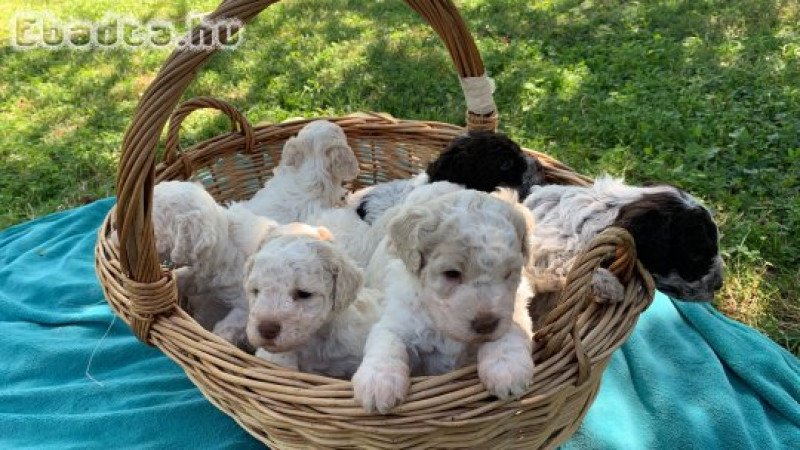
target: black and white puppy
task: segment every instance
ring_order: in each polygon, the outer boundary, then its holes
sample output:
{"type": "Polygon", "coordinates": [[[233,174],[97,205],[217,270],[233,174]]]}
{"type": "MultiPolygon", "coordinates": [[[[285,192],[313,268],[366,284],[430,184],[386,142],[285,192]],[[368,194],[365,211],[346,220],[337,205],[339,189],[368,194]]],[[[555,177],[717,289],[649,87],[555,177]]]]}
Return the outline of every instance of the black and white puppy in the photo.
{"type": "MultiPolygon", "coordinates": [[[[534,227],[531,237],[531,263],[527,270],[536,294],[531,306],[538,311],[531,316],[540,318],[554,306],[553,301],[559,296],[546,293],[558,293],[563,288],[566,276],[575,258],[594,236],[607,227],[618,226],[627,229],[635,240],[638,258],[652,275],[658,289],[671,296],[688,301],[712,301],[715,292],[722,287],[723,271],[718,245],[718,230],[710,212],[689,194],[671,186],[636,187],[626,185],[621,181],[607,176],[598,179],[591,187],[552,185],[534,187],[523,203],[533,212],[534,227]]],[[[596,275],[593,284],[595,293],[606,300],[617,301],[622,299],[622,288],[609,272],[600,270],[596,275]]]]}
{"type": "Polygon", "coordinates": [[[356,204],[356,210],[360,218],[370,224],[374,223],[387,209],[402,202],[414,187],[427,183],[446,181],[464,186],[465,188],[486,192],[493,192],[499,187],[508,187],[519,191],[520,198],[525,198],[532,186],[544,183],[544,172],[542,166],[534,156],[525,154],[515,142],[503,134],[490,132],[472,132],[454,139],[435,161],[429,164],[426,171],[409,180],[397,180],[367,188],[359,192],[354,193],[350,201],[356,204]]]}

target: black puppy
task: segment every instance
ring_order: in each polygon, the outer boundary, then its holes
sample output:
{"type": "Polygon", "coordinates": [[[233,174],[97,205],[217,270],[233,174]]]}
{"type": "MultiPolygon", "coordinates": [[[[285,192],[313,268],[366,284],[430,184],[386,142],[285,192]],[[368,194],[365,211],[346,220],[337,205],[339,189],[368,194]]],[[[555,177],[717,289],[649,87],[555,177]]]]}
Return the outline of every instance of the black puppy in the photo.
{"type": "Polygon", "coordinates": [[[490,132],[472,132],[454,139],[435,161],[429,164],[424,175],[418,176],[411,180],[398,180],[374,186],[359,197],[359,193],[354,194],[358,200],[357,213],[363,220],[371,224],[388,208],[401,202],[414,186],[427,182],[446,181],[462,185],[467,188],[491,193],[499,187],[508,187],[518,190],[520,199],[524,199],[533,185],[544,184],[544,172],[541,165],[534,156],[525,154],[515,142],[503,134],[490,132]]]}

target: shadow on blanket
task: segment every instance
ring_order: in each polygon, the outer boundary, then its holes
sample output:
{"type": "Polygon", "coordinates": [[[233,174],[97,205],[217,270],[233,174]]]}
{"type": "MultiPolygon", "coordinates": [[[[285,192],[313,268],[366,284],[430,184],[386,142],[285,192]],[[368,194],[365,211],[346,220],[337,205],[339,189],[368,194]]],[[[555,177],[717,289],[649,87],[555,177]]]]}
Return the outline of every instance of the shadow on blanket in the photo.
{"type": "MultiPolygon", "coordinates": [[[[96,230],[114,200],[107,199],[73,210],[0,231],[0,359],[4,366],[0,374],[0,448],[166,448],[259,448],[258,443],[203,398],[179,367],[156,350],[139,343],[120,320],[109,327],[113,316],[104,300],[94,273],[93,252],[96,230]],[[89,376],[85,370],[94,351],[89,376]]],[[[708,305],[679,303],[659,294],[626,344],[616,352],[604,376],[601,390],[581,429],[564,448],[800,448],[800,364],[797,359],[754,330],[723,317],[708,305]]]]}

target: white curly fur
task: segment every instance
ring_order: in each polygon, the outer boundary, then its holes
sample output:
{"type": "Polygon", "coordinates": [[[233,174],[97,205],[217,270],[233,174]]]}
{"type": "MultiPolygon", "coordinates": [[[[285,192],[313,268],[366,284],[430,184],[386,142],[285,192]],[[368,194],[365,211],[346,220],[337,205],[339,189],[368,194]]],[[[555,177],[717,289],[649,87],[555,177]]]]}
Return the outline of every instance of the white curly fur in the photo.
{"type": "Polygon", "coordinates": [[[527,302],[531,293],[519,278],[527,253],[527,221],[523,209],[481,192],[460,190],[420,204],[404,206],[390,222],[388,251],[393,257],[386,268],[385,287],[385,308],[379,320],[369,333],[363,362],[352,379],[355,398],[366,410],[386,413],[405,399],[411,374],[438,374],[453,370],[477,358],[480,378],[489,391],[502,399],[520,395],[527,389],[533,375],[531,320],[527,311],[527,302]]]}
{"type": "Polygon", "coordinates": [[[301,129],[297,136],[289,139],[284,146],[280,163],[274,170],[274,176],[250,199],[242,203],[246,208],[259,215],[264,216],[283,224],[293,222],[306,222],[323,210],[342,205],[346,192],[343,183],[355,179],[359,172],[358,163],[342,129],[334,123],[317,119],[301,129]]]}
{"type": "Polygon", "coordinates": [[[392,207],[403,203],[407,196],[416,188],[429,182],[429,177],[427,173],[421,172],[409,179],[400,179],[378,184],[361,189],[348,196],[348,207],[356,209],[361,205],[364,209],[364,216],[363,221],[369,224],[374,224],[392,207]],[[364,202],[365,198],[369,200],[364,202]]]}
{"type": "MultiPolygon", "coordinates": [[[[243,208],[236,206],[227,209],[219,205],[201,185],[193,182],[169,181],[157,184],[154,189],[153,200],[153,218],[157,250],[161,261],[169,261],[173,264],[179,293],[186,298],[195,318],[204,327],[210,329],[230,310],[246,304],[242,285],[244,261],[249,254],[253,252],[259,243],[278,224],[268,219],[256,216],[243,208]]],[[[234,336],[223,336],[233,342],[234,336]]]]}
{"type": "Polygon", "coordinates": [[[384,233],[362,220],[357,214],[355,209],[346,206],[341,208],[335,208],[322,211],[310,220],[312,224],[326,227],[336,237],[335,244],[348,254],[360,268],[366,267],[368,262],[384,233]]]}
{"type": "Polygon", "coordinates": [[[382,295],[380,291],[362,288],[362,273],[350,257],[332,243],[326,229],[297,224],[304,229],[278,230],[270,236],[261,248],[247,263],[245,285],[250,307],[246,330],[249,342],[259,349],[256,355],[289,368],[336,377],[347,378],[351,377],[361,360],[368,331],[379,315],[382,295]],[[263,333],[264,326],[270,334],[263,333]]]}
{"type": "Polygon", "coordinates": [[[376,221],[366,232],[371,244],[377,239],[378,243],[373,249],[365,273],[365,285],[369,287],[383,288],[389,262],[395,257],[388,251],[389,245],[389,238],[386,234],[389,224],[393,218],[402,212],[405,206],[422,204],[436,199],[446,194],[465,189],[457,184],[442,181],[429,184],[422,184],[416,186],[404,196],[400,203],[382,212],[376,221]]]}

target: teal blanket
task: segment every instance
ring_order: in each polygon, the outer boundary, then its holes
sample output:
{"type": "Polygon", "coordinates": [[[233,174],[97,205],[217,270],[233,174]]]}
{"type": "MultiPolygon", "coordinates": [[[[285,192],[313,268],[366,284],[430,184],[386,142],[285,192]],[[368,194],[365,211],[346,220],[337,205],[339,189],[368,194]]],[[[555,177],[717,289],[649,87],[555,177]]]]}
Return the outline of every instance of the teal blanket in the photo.
{"type": "MultiPolygon", "coordinates": [[[[204,399],[178,366],[157,351],[138,342],[121,320],[114,320],[94,276],[93,259],[95,232],[114,200],[109,199],[0,231],[0,449],[215,448],[258,448],[258,443],[204,399]]],[[[727,319],[707,305],[679,303],[659,294],[626,344],[613,355],[597,399],[579,431],[565,448],[788,448],[800,449],[800,364],[797,359],[754,330],[727,319]]]]}

